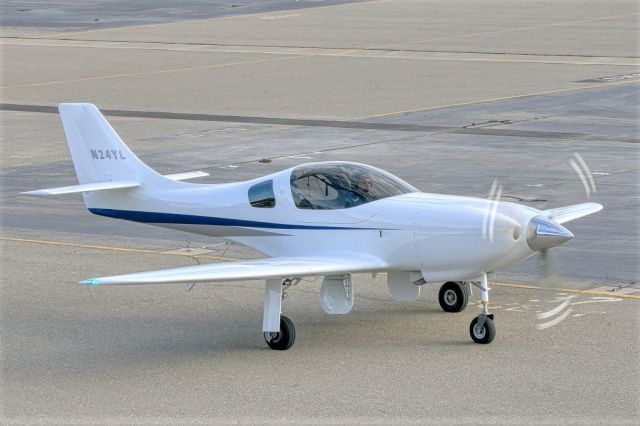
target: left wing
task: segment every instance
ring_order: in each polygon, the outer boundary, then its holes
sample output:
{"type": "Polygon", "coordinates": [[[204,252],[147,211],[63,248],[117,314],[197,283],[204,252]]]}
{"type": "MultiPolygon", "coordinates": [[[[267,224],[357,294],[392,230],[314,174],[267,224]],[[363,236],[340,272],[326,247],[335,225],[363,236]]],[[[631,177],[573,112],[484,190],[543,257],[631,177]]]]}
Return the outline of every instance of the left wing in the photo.
{"type": "Polygon", "coordinates": [[[87,285],[151,284],[209,282],[251,280],[274,278],[283,278],[305,276],[334,275],[364,272],[375,272],[385,270],[385,263],[374,257],[357,253],[340,253],[303,257],[285,257],[207,264],[113,276],[88,279],[79,283],[87,285]]]}

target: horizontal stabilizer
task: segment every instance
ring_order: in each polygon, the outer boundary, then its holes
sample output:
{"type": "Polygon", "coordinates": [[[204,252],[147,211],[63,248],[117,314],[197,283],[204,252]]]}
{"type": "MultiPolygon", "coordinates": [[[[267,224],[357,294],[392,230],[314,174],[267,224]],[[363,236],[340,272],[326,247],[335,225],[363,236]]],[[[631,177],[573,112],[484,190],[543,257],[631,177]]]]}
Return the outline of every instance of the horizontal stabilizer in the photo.
{"type": "Polygon", "coordinates": [[[356,253],[333,253],[333,255],[300,257],[274,258],[215,263],[182,267],[106,277],[87,279],[80,283],[87,285],[152,284],[209,282],[232,281],[309,276],[336,275],[353,273],[379,271],[385,269],[385,264],[377,258],[356,253]]]}
{"type": "Polygon", "coordinates": [[[166,178],[173,179],[171,180],[179,181],[197,178],[201,177],[205,177],[209,176],[209,173],[202,171],[192,171],[190,172],[177,173],[162,175],[166,178]]]}
{"type": "Polygon", "coordinates": [[[43,189],[30,191],[21,193],[22,195],[39,196],[58,195],[67,194],[88,192],[119,189],[131,188],[139,186],[141,185],[139,183],[131,181],[117,181],[113,182],[101,182],[68,186],[43,189]]]}
{"type": "Polygon", "coordinates": [[[602,210],[603,206],[596,203],[583,203],[579,204],[542,211],[543,215],[548,218],[559,224],[566,223],[602,210]]]}

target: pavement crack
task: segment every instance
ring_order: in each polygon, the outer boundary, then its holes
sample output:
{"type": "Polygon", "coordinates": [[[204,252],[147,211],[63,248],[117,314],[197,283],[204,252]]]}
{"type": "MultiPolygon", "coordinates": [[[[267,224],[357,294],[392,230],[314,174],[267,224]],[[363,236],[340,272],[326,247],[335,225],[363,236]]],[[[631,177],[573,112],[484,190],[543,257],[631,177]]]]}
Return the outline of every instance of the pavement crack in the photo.
{"type": "Polygon", "coordinates": [[[483,55],[516,56],[547,58],[595,58],[618,59],[640,59],[640,56],[628,55],[620,55],[616,56],[562,53],[540,53],[495,51],[461,50],[416,49],[385,47],[330,46],[312,45],[282,44],[265,44],[253,43],[237,44],[227,43],[193,42],[149,41],[121,40],[110,40],[86,38],[54,37],[2,36],[0,39],[13,40],[33,40],[101,43],[122,44],[182,46],[198,46],[252,48],[295,49],[323,50],[341,52],[363,51],[376,52],[421,53],[483,55]]]}

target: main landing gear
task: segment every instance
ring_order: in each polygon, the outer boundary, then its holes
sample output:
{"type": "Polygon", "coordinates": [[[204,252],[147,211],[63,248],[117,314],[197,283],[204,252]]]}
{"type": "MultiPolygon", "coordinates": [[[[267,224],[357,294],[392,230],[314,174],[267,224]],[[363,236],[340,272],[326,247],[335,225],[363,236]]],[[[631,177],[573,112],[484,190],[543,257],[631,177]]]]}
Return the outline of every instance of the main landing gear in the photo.
{"type": "Polygon", "coordinates": [[[298,284],[301,278],[289,278],[284,280],[276,279],[268,279],[266,283],[264,304],[263,325],[263,330],[265,341],[270,348],[276,350],[286,350],[292,347],[295,341],[295,328],[292,321],[288,317],[281,314],[281,303],[286,297],[286,290],[291,286],[298,284]]]}
{"type": "Polygon", "coordinates": [[[445,312],[461,312],[466,308],[471,291],[470,284],[477,286],[480,290],[481,301],[483,306],[482,313],[471,321],[470,328],[470,334],[473,341],[477,343],[484,344],[490,343],[494,340],[496,333],[496,329],[493,320],[494,316],[488,312],[489,299],[488,294],[490,290],[487,283],[487,274],[482,272],[480,282],[447,282],[441,286],[438,296],[438,300],[441,307],[445,312]]]}
{"type": "Polygon", "coordinates": [[[466,308],[470,291],[469,284],[461,282],[455,282],[451,281],[442,285],[439,291],[438,298],[439,303],[442,309],[447,312],[461,312],[466,308]]]}
{"type": "Polygon", "coordinates": [[[295,343],[295,328],[292,321],[287,316],[281,315],[280,322],[280,332],[264,332],[264,337],[267,344],[271,349],[278,350],[287,350],[295,343]]]}

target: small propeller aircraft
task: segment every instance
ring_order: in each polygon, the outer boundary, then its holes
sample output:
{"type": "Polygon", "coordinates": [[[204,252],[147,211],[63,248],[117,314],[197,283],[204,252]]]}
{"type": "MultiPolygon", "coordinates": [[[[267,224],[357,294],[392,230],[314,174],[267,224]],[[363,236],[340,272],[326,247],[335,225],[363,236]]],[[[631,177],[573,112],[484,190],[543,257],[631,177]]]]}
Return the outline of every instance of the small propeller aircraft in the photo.
{"type": "Polygon", "coordinates": [[[269,258],[216,263],[88,279],[80,282],[88,286],[212,282],[243,280],[265,280],[263,331],[267,346],[277,350],[288,350],[295,341],[295,329],[290,319],[281,314],[281,303],[288,288],[308,276],[324,276],[320,293],[321,306],[329,314],[348,314],[355,302],[351,275],[357,273],[386,273],[388,288],[394,299],[408,301],[418,298],[421,284],[440,283],[439,302],[445,312],[460,312],[466,307],[473,285],[479,288],[483,310],[469,325],[473,342],[488,344],[495,338],[495,326],[489,310],[488,275],[563,243],[574,237],[562,224],[599,211],[603,207],[595,202],[541,211],[530,207],[495,200],[424,193],[389,173],[371,166],[350,162],[322,162],[305,164],[248,181],[223,184],[192,184],[181,180],[207,175],[204,171],[161,176],[147,166],[130,151],[94,105],[65,103],[58,107],[78,179],[78,185],[24,192],[35,196],[81,193],[88,210],[97,215],[155,225],[213,237],[220,237],[257,249],[269,258]]]}

